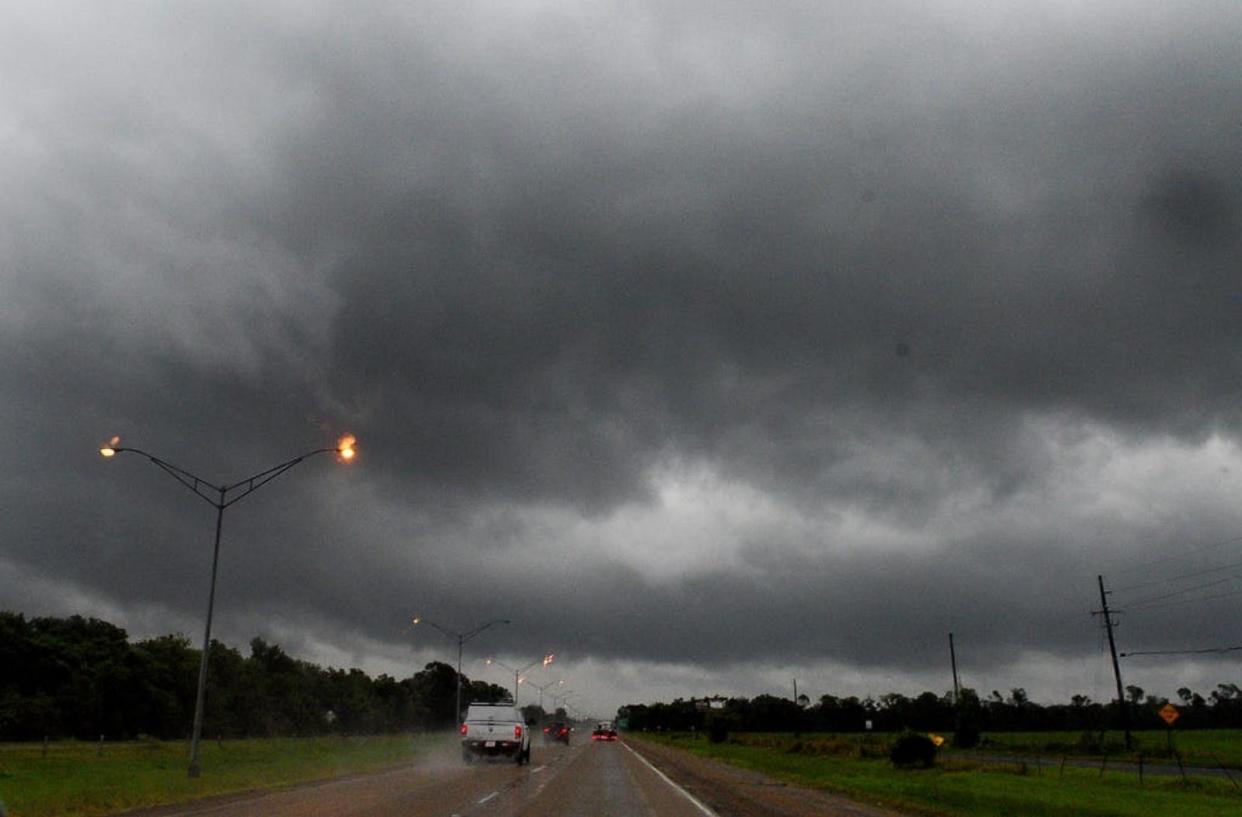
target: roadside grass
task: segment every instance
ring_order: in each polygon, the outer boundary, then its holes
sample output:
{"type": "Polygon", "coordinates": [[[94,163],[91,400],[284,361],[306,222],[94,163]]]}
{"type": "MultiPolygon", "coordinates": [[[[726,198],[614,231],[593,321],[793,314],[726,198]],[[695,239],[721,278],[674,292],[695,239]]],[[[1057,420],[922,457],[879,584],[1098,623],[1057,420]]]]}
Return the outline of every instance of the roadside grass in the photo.
{"type": "Polygon", "coordinates": [[[857,799],[915,813],[959,817],[1009,817],[1014,814],[1035,817],[1153,817],[1174,814],[1183,817],[1218,817],[1242,813],[1242,794],[1225,780],[1193,778],[1185,786],[1180,779],[1147,777],[1141,786],[1135,773],[1114,772],[1101,777],[1097,769],[1019,764],[987,764],[949,758],[930,770],[908,771],[895,769],[879,751],[883,736],[872,736],[869,746],[851,736],[736,735],[741,741],[712,744],[700,736],[627,733],[627,739],[650,740],[805,785],[826,789],[857,799]]]}
{"type": "Polygon", "coordinates": [[[200,747],[203,776],[191,780],[187,775],[188,745],[186,741],[141,741],[99,744],[91,742],[59,741],[49,744],[46,758],[41,743],[0,744],[0,800],[10,817],[99,817],[132,809],[188,801],[207,796],[275,788],[312,780],[376,771],[410,762],[443,742],[443,736],[412,736],[408,735],[204,741],[200,747]]]}
{"type": "MultiPolygon", "coordinates": [[[[1051,757],[1070,756],[1099,757],[1106,754],[1112,760],[1136,759],[1140,754],[1150,761],[1173,760],[1168,750],[1169,736],[1164,730],[1133,732],[1134,750],[1128,752],[1124,746],[1122,734],[1116,731],[1107,733],[1102,741],[1098,732],[1085,733],[1081,731],[994,733],[984,733],[984,741],[977,751],[1040,755],[1051,757]]],[[[1192,730],[1185,731],[1173,729],[1172,744],[1186,765],[1216,767],[1222,765],[1231,769],[1242,769],[1242,730],[1230,729],[1192,730]]]]}

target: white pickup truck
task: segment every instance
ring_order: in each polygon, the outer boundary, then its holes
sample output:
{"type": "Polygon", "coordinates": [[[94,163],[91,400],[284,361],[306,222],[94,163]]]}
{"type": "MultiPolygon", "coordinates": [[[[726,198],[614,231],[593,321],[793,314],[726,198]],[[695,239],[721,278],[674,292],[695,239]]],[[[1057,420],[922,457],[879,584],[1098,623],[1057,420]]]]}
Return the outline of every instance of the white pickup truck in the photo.
{"type": "Polygon", "coordinates": [[[531,741],[529,726],[523,722],[521,713],[513,704],[500,704],[478,703],[469,706],[465,720],[460,728],[463,762],[472,763],[475,758],[503,756],[509,757],[519,764],[530,763],[531,741]]]}

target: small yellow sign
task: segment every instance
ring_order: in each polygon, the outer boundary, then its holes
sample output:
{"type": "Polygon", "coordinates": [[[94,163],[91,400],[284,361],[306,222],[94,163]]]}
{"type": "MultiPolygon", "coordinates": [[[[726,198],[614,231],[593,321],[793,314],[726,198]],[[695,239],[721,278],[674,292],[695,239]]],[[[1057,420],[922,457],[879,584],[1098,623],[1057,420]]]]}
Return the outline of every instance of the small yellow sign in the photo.
{"type": "Polygon", "coordinates": [[[1171,727],[1180,716],[1180,712],[1175,706],[1170,703],[1161,708],[1158,713],[1163,720],[1171,727]]]}
{"type": "Polygon", "coordinates": [[[928,736],[933,743],[936,747],[940,747],[945,741],[945,737],[935,734],[929,734],[928,736]]]}

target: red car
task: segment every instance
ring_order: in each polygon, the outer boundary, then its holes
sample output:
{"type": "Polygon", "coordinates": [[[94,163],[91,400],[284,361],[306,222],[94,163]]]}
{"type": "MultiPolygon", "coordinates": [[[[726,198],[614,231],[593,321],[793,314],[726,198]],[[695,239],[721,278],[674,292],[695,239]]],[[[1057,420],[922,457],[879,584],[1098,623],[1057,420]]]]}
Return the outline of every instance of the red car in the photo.
{"type": "Polygon", "coordinates": [[[570,729],[564,722],[555,722],[546,725],[543,729],[545,743],[561,742],[568,745],[570,741],[570,729]]]}
{"type": "Polygon", "coordinates": [[[597,724],[592,733],[591,741],[602,741],[615,742],[617,739],[617,733],[615,728],[611,722],[602,722],[597,724]]]}

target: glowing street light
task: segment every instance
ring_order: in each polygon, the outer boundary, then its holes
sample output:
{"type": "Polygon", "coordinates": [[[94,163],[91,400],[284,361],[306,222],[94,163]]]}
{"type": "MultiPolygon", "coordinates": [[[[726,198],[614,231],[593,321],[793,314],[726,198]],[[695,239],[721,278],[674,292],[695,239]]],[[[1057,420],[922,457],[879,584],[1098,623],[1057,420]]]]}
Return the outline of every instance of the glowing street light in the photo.
{"type": "Polygon", "coordinates": [[[555,653],[549,653],[542,657],[519,669],[514,668],[507,665],[494,658],[487,658],[485,664],[490,665],[495,664],[514,673],[514,705],[517,706],[519,702],[518,693],[518,688],[520,683],[525,680],[521,674],[540,664],[545,668],[553,663],[555,659],[555,653]]]}
{"type": "Polygon", "coordinates": [[[411,620],[413,625],[426,624],[434,628],[449,637],[456,639],[458,644],[455,718],[460,719],[462,710],[461,705],[461,681],[462,655],[464,643],[470,640],[495,624],[510,624],[509,619],[494,619],[464,633],[460,633],[444,627],[426,618],[415,617],[411,620]]]}
{"type": "Polygon", "coordinates": [[[199,752],[205,697],[205,691],[222,525],[224,510],[310,457],[326,453],[336,453],[340,462],[350,462],[356,457],[356,437],[347,434],[340,439],[335,447],[316,449],[231,484],[215,485],[174,464],[136,448],[119,446],[120,438],[115,436],[100,447],[99,454],[107,460],[121,453],[132,453],[145,457],[217,510],[210,586],[203,645],[198,677],[188,776],[195,779],[201,775],[199,752]]]}

